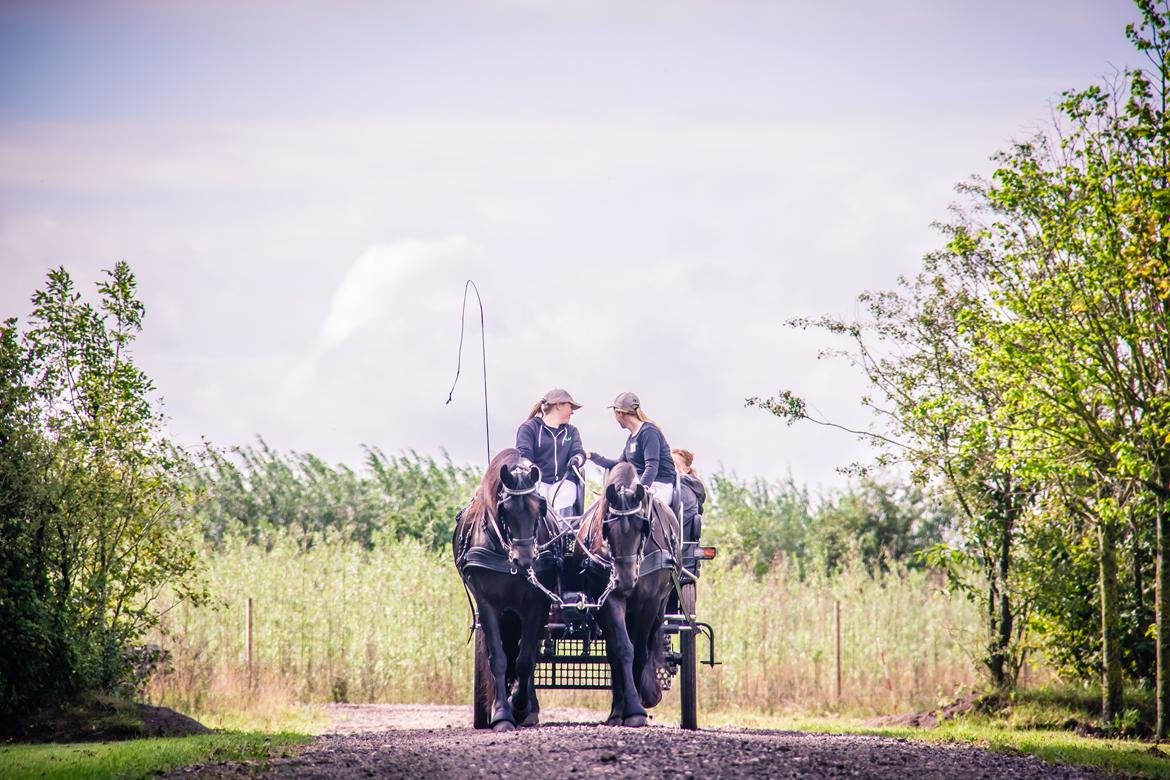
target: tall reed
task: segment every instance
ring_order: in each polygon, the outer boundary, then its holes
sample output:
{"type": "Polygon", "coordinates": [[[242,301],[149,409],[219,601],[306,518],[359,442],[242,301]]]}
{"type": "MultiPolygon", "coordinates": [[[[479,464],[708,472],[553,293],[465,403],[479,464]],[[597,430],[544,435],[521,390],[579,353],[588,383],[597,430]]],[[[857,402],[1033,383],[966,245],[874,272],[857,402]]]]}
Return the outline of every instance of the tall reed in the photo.
{"type": "MultiPolygon", "coordinates": [[[[379,540],[371,549],[340,539],[321,538],[306,549],[293,535],[280,533],[263,546],[232,539],[206,553],[208,578],[219,609],[176,604],[156,640],[173,654],[169,667],[150,682],[151,699],[194,713],[213,713],[251,706],[323,702],[466,703],[471,695],[471,648],[466,642],[469,616],[466,597],[450,559],[413,541],[379,540]],[[245,649],[245,603],[253,598],[253,669],[249,680],[245,649]]],[[[794,567],[780,560],[760,578],[745,567],[717,561],[704,569],[699,592],[698,616],[716,628],[718,667],[699,667],[701,706],[775,711],[883,713],[931,706],[959,687],[978,682],[973,662],[980,640],[977,609],[964,599],[941,592],[929,572],[895,569],[872,577],[861,564],[850,563],[837,575],[809,574],[799,579],[794,567]],[[835,603],[840,602],[842,689],[839,701],[835,695],[835,603]]],[[[597,695],[551,696],[552,703],[599,704],[597,695]]]]}
{"type": "Polygon", "coordinates": [[[779,558],[761,578],[739,566],[712,566],[705,570],[699,586],[698,611],[716,627],[720,665],[700,679],[703,703],[717,707],[747,707],[764,711],[831,711],[876,714],[931,707],[960,688],[979,684],[975,662],[982,640],[978,608],[964,597],[944,592],[932,572],[897,567],[872,576],[859,561],[850,561],[836,574],[810,572],[800,579],[793,564],[779,558]],[[838,604],[839,616],[841,688],[837,698],[838,604]]]}

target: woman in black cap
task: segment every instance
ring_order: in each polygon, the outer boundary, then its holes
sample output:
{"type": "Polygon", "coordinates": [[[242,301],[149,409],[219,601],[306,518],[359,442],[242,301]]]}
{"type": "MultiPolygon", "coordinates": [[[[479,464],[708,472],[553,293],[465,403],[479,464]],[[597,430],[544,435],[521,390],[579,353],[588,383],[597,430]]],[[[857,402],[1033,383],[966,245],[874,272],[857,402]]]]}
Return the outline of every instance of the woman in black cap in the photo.
{"type": "Polygon", "coordinates": [[[671,449],[660,429],[642,410],[638,396],[631,392],[626,392],[619,395],[612,406],[617,423],[630,433],[621,456],[615,461],[595,453],[586,453],[589,460],[604,468],[612,468],[619,462],[629,462],[634,466],[643,485],[653,490],[655,496],[669,506],[672,502],[676,471],[671,456],[671,449]]]}
{"type": "Polygon", "coordinates": [[[581,515],[583,491],[571,466],[582,466],[586,456],[577,428],[569,423],[573,413],[581,407],[565,389],[555,388],[544,395],[533,407],[527,420],[519,426],[516,436],[516,447],[520,454],[540,467],[542,481],[537,489],[553,509],[563,514],[581,515]]]}

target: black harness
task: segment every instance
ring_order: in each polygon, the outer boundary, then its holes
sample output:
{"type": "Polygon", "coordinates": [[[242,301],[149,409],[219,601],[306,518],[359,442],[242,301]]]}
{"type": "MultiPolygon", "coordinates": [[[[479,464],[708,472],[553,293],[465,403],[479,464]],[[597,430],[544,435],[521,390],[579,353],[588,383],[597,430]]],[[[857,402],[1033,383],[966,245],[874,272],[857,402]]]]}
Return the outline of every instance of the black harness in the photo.
{"type": "MultiPolygon", "coordinates": [[[[584,541],[584,550],[585,556],[582,572],[600,576],[609,576],[613,570],[614,564],[635,561],[639,563],[639,578],[666,569],[675,569],[679,566],[668,528],[662,528],[666,537],[667,548],[660,547],[646,554],[645,549],[647,540],[652,539],[654,530],[654,521],[657,513],[652,502],[647,516],[643,516],[648,525],[648,529],[640,541],[638,550],[635,554],[627,556],[612,556],[598,555],[587,550],[592,546],[593,537],[589,534],[584,541]]],[[[635,505],[632,509],[620,510],[607,508],[607,516],[602,522],[603,527],[629,516],[636,515],[643,510],[641,505],[635,505]]]]}
{"type": "MultiPolygon", "coordinates": [[[[459,551],[456,557],[456,566],[463,578],[467,568],[480,568],[507,574],[518,574],[520,569],[509,561],[507,550],[512,544],[535,545],[535,539],[541,529],[545,530],[551,541],[556,535],[547,511],[538,518],[533,537],[513,540],[509,536],[506,526],[500,525],[485,507],[479,523],[490,543],[494,539],[499,547],[493,547],[470,544],[475,522],[468,523],[460,541],[459,551]]],[[[554,542],[539,546],[532,567],[538,575],[557,570],[562,554],[561,545],[554,542]]],[[[531,495],[536,489],[535,483],[530,489],[514,490],[502,485],[497,496],[496,517],[507,497],[531,495]]],[[[469,503],[457,516],[457,523],[461,521],[465,513],[472,507],[469,503]]]]}

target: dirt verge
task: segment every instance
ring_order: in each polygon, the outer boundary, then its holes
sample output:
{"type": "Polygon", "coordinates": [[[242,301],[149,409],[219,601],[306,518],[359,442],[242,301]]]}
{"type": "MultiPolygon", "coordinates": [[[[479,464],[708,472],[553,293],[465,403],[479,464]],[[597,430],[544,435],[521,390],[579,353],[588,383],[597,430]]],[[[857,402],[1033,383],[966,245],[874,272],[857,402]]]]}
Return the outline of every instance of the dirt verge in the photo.
{"type": "Polygon", "coordinates": [[[35,742],[77,742],[119,740],[146,737],[179,736],[211,733],[211,730],[189,717],[165,707],[158,707],[105,697],[92,697],[57,708],[43,710],[5,730],[4,736],[22,741],[35,742]]]}

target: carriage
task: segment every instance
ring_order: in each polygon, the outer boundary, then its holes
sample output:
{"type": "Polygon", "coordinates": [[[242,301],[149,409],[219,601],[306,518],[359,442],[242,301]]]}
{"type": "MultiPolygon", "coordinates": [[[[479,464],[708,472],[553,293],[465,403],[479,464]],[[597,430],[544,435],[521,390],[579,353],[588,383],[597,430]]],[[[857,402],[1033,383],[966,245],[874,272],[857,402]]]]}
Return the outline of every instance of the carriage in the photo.
{"type": "MultiPolygon", "coordinates": [[[[591,603],[572,577],[558,571],[555,588],[548,592],[532,575],[533,584],[546,592],[550,599],[549,618],[541,644],[533,678],[533,688],[547,690],[611,690],[611,673],[598,614],[600,603],[591,603]]],[[[697,670],[699,664],[715,666],[715,631],[710,624],[696,619],[695,615],[701,562],[715,557],[716,548],[702,546],[697,537],[702,523],[694,522],[694,539],[682,538],[677,552],[678,570],[663,619],[664,665],[657,670],[662,690],[670,690],[677,681],[681,711],[680,726],[685,729],[698,729],[697,670]]],[[[486,692],[479,689],[485,685],[488,656],[478,612],[473,609],[474,667],[473,723],[476,728],[487,728],[490,722],[486,692]]],[[[575,531],[582,517],[562,517],[561,522],[575,531]]],[[[563,566],[564,559],[537,561],[537,566],[563,566]]],[[[507,686],[512,687],[514,679],[510,674],[507,686]]],[[[650,560],[643,561],[643,572],[650,560]]]]}

